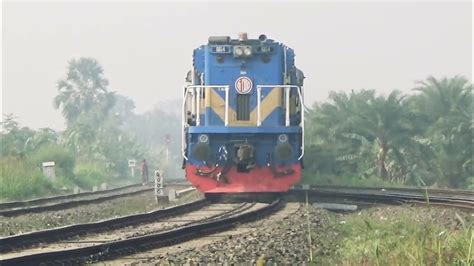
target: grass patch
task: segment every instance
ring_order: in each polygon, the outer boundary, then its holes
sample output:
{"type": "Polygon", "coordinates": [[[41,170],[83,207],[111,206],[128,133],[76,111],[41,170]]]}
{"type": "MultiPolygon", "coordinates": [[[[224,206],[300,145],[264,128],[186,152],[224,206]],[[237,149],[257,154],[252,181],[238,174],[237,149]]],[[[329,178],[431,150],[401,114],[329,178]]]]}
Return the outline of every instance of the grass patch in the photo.
{"type": "Polygon", "coordinates": [[[74,172],[74,177],[73,181],[75,185],[79,186],[84,189],[89,190],[94,186],[98,186],[103,183],[106,183],[112,186],[122,186],[129,185],[133,183],[141,182],[141,179],[135,178],[118,177],[113,174],[110,170],[106,168],[106,163],[99,161],[92,162],[88,161],[79,161],[76,165],[74,172]]]}
{"type": "Polygon", "coordinates": [[[413,210],[390,215],[390,209],[385,216],[367,215],[351,215],[342,223],[337,226],[337,230],[341,235],[339,246],[334,256],[340,260],[337,264],[352,265],[472,265],[474,261],[473,225],[472,220],[464,225],[453,228],[434,221],[433,217],[423,217],[413,210]]]}

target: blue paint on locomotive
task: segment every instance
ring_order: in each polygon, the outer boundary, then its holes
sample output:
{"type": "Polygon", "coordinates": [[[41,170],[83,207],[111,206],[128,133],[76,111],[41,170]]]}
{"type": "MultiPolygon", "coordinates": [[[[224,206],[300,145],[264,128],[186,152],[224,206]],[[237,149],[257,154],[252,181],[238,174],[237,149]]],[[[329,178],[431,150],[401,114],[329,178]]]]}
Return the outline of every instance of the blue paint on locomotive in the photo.
{"type": "Polygon", "coordinates": [[[219,117],[211,107],[206,107],[205,112],[205,120],[204,118],[205,123],[203,124],[208,125],[218,125],[222,126],[224,125],[224,121],[219,117]]]}
{"type": "MultiPolygon", "coordinates": [[[[281,131],[270,132],[272,131],[261,132],[261,130],[253,130],[249,131],[247,127],[236,130],[235,129],[230,132],[223,132],[220,127],[214,127],[200,130],[205,132],[209,137],[210,141],[209,144],[214,155],[208,162],[197,160],[191,157],[188,158],[188,163],[195,165],[202,166],[212,164],[218,161],[220,147],[226,144],[231,143],[244,142],[253,145],[258,152],[256,154],[256,161],[257,165],[264,166],[268,163],[269,157],[271,155],[278,141],[277,138],[278,134],[281,134],[281,131]],[[257,132],[259,133],[250,133],[251,131],[257,132]]],[[[291,159],[283,161],[273,158],[272,163],[277,164],[290,164],[298,162],[298,154],[300,142],[296,133],[301,131],[295,128],[292,130],[288,130],[288,140],[294,153],[291,159]]],[[[198,142],[198,138],[200,134],[194,134],[192,133],[187,135],[187,142],[192,144],[191,150],[198,142]]],[[[226,145],[227,151],[232,152],[231,147],[226,145]]]]}
{"type": "MultiPolygon", "coordinates": [[[[237,59],[230,53],[214,53],[210,50],[218,45],[204,45],[194,50],[194,65],[198,73],[204,73],[204,83],[212,85],[230,85],[230,98],[235,98],[237,94],[235,88],[235,81],[242,76],[246,76],[250,78],[254,84],[251,95],[256,95],[256,85],[268,85],[283,84],[284,60],[284,49],[286,49],[287,65],[287,69],[290,70],[294,68],[294,53],[292,49],[287,47],[282,44],[267,40],[265,46],[273,48],[273,52],[268,53],[272,59],[268,63],[262,62],[260,55],[243,59],[237,59]],[[223,62],[217,62],[217,56],[223,56],[223,62]],[[242,65],[246,66],[241,69],[242,65]]],[[[257,100],[255,96],[250,99],[250,108],[253,110],[257,105],[257,100]]],[[[262,101],[270,92],[270,90],[262,90],[262,101]]],[[[229,107],[235,110],[236,106],[236,101],[229,101],[229,107]]],[[[224,100],[225,96],[225,91],[215,90],[224,100]]]]}

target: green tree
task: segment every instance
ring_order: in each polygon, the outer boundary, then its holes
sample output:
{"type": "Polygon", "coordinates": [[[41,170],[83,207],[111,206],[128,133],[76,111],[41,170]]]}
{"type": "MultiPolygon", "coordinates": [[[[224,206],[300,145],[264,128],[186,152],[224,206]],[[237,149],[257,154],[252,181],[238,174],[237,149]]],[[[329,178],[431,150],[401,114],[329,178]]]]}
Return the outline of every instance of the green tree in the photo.
{"type": "Polygon", "coordinates": [[[121,123],[125,124],[135,119],[136,115],[134,114],[135,104],[133,100],[125,96],[116,93],[115,98],[115,103],[110,112],[112,115],[120,117],[121,123]]]}
{"type": "Polygon", "coordinates": [[[108,82],[104,76],[104,72],[97,60],[90,58],[80,58],[69,61],[68,70],[66,78],[58,82],[58,87],[59,93],[54,99],[54,107],[62,109],[62,114],[66,119],[68,126],[65,135],[64,144],[70,148],[77,155],[81,154],[86,157],[97,158],[101,157],[96,138],[98,132],[102,124],[107,118],[109,113],[115,102],[115,94],[107,90],[108,82]]]}
{"type": "Polygon", "coordinates": [[[69,125],[74,124],[78,119],[82,113],[95,112],[101,117],[105,117],[114,103],[114,93],[107,91],[108,81],[104,76],[104,72],[97,60],[90,58],[80,58],[77,60],[75,59],[69,60],[68,71],[65,79],[58,81],[57,87],[60,93],[55,97],[53,102],[56,109],[62,108],[62,113],[69,125]]]}
{"type": "Polygon", "coordinates": [[[310,144],[323,145],[331,147],[335,162],[342,162],[347,172],[356,171],[360,174],[371,174],[373,169],[377,169],[377,176],[387,179],[390,175],[387,166],[391,162],[399,162],[395,158],[403,158],[404,148],[412,144],[412,137],[417,131],[410,118],[410,113],[403,101],[404,97],[398,91],[394,91],[386,97],[376,96],[374,90],[364,90],[347,94],[343,92],[329,94],[331,102],[316,106],[308,115],[308,138],[310,144]]]}
{"type": "Polygon", "coordinates": [[[374,99],[374,91],[367,90],[363,90],[359,92],[352,92],[348,94],[344,92],[331,92],[329,96],[329,102],[321,104],[314,104],[312,109],[307,111],[306,120],[306,144],[309,148],[305,158],[310,161],[317,162],[308,167],[315,167],[314,171],[329,174],[341,175],[346,172],[363,172],[368,169],[359,169],[357,161],[366,160],[359,154],[363,142],[355,138],[351,138],[346,134],[357,134],[354,130],[352,118],[359,109],[368,102],[374,99]],[[315,155],[317,158],[310,158],[315,155]]]}
{"type": "Polygon", "coordinates": [[[0,142],[1,146],[0,153],[3,156],[24,156],[27,150],[29,143],[35,134],[34,130],[27,127],[20,127],[20,124],[16,121],[16,117],[13,116],[13,114],[6,114],[0,124],[1,126],[1,136],[0,142]]]}
{"type": "Polygon", "coordinates": [[[50,128],[40,128],[39,130],[35,132],[33,137],[28,139],[27,144],[26,150],[31,151],[37,150],[38,149],[43,146],[49,146],[47,145],[57,144],[59,140],[59,134],[54,130],[50,128]]]}
{"type": "Polygon", "coordinates": [[[359,112],[353,116],[352,125],[355,132],[367,137],[369,139],[375,139],[379,149],[376,160],[377,160],[378,177],[388,178],[388,173],[386,165],[387,161],[387,153],[392,152],[396,157],[401,157],[401,149],[410,145],[411,138],[416,134],[417,129],[411,121],[409,111],[403,103],[404,98],[399,91],[393,91],[387,97],[379,96],[359,108],[359,112]]]}
{"type": "Polygon", "coordinates": [[[181,120],[180,116],[176,114],[175,110],[179,110],[179,105],[172,102],[166,102],[163,104],[161,103],[151,110],[139,115],[133,115],[131,119],[126,119],[123,125],[123,130],[130,133],[133,138],[140,143],[144,151],[142,158],[146,158],[149,163],[149,168],[154,169],[158,168],[162,169],[166,168],[167,175],[173,173],[177,175],[182,173],[181,164],[182,166],[181,147],[181,120]],[[166,146],[165,140],[168,134],[170,137],[170,143],[166,146]],[[168,161],[166,161],[166,150],[168,147],[168,161]],[[163,106],[169,106],[166,110],[163,106]]]}
{"type": "Polygon", "coordinates": [[[454,187],[462,187],[467,182],[467,178],[474,176],[473,169],[472,150],[474,122],[472,116],[472,95],[473,85],[464,77],[456,76],[452,78],[444,78],[440,80],[430,76],[426,81],[418,82],[419,86],[414,89],[420,93],[415,95],[411,102],[411,107],[417,115],[417,121],[425,127],[424,135],[434,155],[432,166],[433,173],[442,177],[442,183],[454,187]]]}

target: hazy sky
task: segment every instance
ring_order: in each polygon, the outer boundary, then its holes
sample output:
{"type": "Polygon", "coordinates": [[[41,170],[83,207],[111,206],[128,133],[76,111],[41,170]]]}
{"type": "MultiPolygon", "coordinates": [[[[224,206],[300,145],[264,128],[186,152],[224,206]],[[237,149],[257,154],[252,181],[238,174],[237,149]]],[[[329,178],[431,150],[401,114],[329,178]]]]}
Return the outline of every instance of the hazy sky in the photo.
{"type": "Polygon", "coordinates": [[[437,77],[463,75],[471,80],[472,36],[472,11],[470,2],[458,3],[372,3],[293,2],[195,3],[134,2],[30,3],[3,2],[3,85],[3,113],[14,113],[22,124],[35,128],[44,127],[64,129],[64,121],[59,112],[52,107],[52,100],[57,93],[56,82],[65,76],[68,59],[81,56],[94,57],[101,63],[110,82],[110,89],[134,99],[138,112],[146,111],[162,100],[180,98],[185,75],[192,65],[192,50],[207,41],[209,35],[229,35],[235,38],[239,32],[248,32],[250,37],[255,38],[262,33],[295,49],[297,66],[304,71],[306,104],[325,99],[329,91],[368,88],[384,92],[397,88],[408,93],[415,81],[424,79],[430,75],[437,77]]]}

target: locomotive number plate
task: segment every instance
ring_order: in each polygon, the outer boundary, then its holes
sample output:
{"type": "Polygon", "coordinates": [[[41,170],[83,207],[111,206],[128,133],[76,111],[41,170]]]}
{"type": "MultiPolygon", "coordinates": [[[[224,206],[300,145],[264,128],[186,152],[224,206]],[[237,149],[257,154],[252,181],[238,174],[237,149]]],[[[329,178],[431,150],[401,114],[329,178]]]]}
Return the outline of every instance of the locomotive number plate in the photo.
{"type": "Polygon", "coordinates": [[[237,79],[235,83],[235,87],[236,91],[240,94],[247,94],[251,92],[252,90],[253,84],[250,78],[243,76],[237,79]]]}

